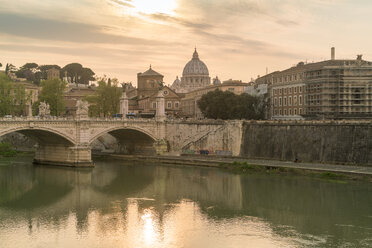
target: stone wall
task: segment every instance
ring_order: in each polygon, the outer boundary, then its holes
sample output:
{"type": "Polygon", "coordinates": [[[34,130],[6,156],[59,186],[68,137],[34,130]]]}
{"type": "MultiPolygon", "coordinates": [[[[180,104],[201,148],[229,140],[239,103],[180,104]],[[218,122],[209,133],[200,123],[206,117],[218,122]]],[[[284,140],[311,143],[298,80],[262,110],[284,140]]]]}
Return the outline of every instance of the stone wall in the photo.
{"type": "Polygon", "coordinates": [[[242,135],[241,121],[217,121],[209,120],[207,121],[189,121],[168,123],[166,127],[166,136],[172,152],[178,152],[180,153],[190,151],[197,153],[201,150],[208,151],[209,154],[214,154],[217,152],[238,156],[240,152],[241,139],[242,135]]]}
{"type": "Polygon", "coordinates": [[[366,121],[360,121],[356,122],[350,121],[309,121],[287,122],[274,121],[250,122],[243,122],[243,133],[241,150],[240,155],[244,157],[294,161],[296,158],[301,161],[306,162],[338,163],[355,164],[372,165],[372,122],[366,121]]]}

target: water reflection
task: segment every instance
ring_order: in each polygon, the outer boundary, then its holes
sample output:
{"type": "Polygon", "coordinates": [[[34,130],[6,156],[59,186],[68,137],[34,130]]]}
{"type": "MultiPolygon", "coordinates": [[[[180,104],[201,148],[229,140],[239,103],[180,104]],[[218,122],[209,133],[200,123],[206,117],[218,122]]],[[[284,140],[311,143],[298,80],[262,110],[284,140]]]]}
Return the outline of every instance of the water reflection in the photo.
{"type": "Polygon", "coordinates": [[[47,167],[34,167],[27,162],[14,164],[8,163],[0,167],[0,238],[6,247],[67,247],[245,247],[249,244],[256,247],[276,247],[349,246],[366,247],[372,240],[372,188],[370,184],[349,182],[345,183],[335,183],[312,178],[268,175],[236,175],[215,169],[201,168],[152,166],[140,164],[120,164],[112,162],[98,162],[96,168],[89,170],[66,169],[47,167]]]}

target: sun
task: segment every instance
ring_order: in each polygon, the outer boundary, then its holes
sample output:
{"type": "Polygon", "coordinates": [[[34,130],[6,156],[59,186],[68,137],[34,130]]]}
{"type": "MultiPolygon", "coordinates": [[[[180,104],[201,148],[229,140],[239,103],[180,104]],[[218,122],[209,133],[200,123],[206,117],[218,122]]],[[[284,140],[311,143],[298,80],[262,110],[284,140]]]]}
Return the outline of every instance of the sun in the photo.
{"type": "Polygon", "coordinates": [[[153,0],[133,0],[129,3],[134,6],[134,11],[138,13],[153,14],[157,13],[161,13],[165,14],[172,15],[177,6],[177,0],[163,0],[159,1],[153,0]]]}

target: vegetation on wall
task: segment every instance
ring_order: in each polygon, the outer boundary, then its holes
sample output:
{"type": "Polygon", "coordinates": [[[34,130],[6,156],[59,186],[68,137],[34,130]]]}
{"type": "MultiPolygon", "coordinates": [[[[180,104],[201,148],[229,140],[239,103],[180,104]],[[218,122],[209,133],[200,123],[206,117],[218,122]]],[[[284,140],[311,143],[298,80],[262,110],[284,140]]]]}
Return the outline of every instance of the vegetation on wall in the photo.
{"type": "Polygon", "coordinates": [[[1,142],[0,145],[0,156],[8,157],[15,156],[17,153],[12,147],[9,143],[5,142],[1,142]]]}

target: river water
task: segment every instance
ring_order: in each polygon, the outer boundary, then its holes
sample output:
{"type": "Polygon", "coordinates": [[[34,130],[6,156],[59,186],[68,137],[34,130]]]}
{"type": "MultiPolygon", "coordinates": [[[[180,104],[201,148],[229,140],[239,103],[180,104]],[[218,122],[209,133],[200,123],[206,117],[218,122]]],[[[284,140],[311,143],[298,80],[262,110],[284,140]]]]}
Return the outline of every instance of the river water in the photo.
{"type": "Polygon", "coordinates": [[[367,182],[333,181],[311,177],[287,175],[250,174],[238,175],[222,170],[208,168],[150,165],[139,163],[108,162],[97,161],[95,169],[76,169],[32,166],[29,158],[18,158],[14,160],[1,160],[0,165],[0,247],[156,247],[168,248],[173,247],[362,247],[372,247],[372,184],[367,182]]]}

